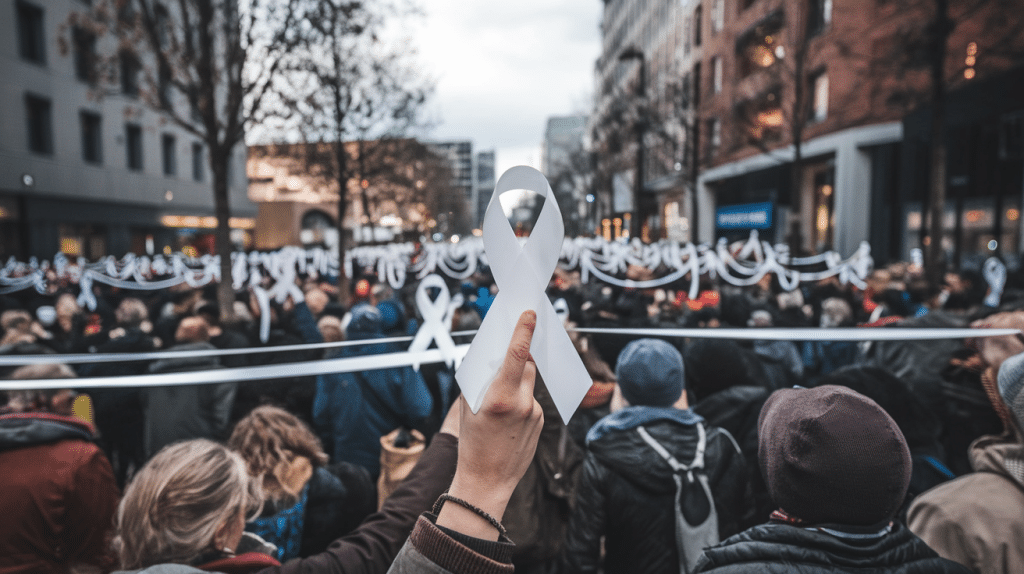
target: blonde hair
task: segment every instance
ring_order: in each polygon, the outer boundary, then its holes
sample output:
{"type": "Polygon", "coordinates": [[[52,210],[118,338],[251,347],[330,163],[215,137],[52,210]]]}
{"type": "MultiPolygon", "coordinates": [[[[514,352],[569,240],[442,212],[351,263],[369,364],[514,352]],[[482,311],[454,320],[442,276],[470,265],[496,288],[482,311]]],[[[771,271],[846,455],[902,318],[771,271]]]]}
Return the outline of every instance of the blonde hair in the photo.
{"type": "Polygon", "coordinates": [[[260,512],[262,497],[259,482],[251,479],[240,456],[223,445],[204,439],[174,443],[164,448],[150,460],[128,486],[118,508],[117,517],[117,535],[114,542],[123,569],[137,569],[164,563],[189,563],[207,550],[213,550],[213,540],[219,528],[240,513],[250,519],[260,512]]]}

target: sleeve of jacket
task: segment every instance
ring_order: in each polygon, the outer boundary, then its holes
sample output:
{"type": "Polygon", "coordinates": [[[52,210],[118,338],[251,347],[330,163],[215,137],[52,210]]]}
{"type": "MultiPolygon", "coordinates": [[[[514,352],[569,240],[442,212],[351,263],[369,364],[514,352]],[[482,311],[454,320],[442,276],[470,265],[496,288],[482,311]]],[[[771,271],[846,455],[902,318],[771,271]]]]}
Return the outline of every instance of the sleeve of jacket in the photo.
{"type": "Polygon", "coordinates": [[[262,574],[366,574],[386,572],[413,529],[420,514],[428,510],[437,498],[448,488],[455,471],[457,455],[457,438],[447,434],[437,434],[409,475],[386,501],[380,510],[366,519],[354,532],[333,542],[326,552],[304,559],[294,559],[281,566],[261,571],[262,574]]]}
{"type": "Polygon", "coordinates": [[[513,544],[506,538],[496,543],[486,544],[496,550],[492,555],[478,553],[438,527],[426,516],[421,516],[418,521],[411,535],[388,572],[392,574],[512,574],[514,568],[510,561],[513,544]]]}
{"type": "Polygon", "coordinates": [[[208,402],[206,406],[210,427],[215,437],[222,440],[228,438],[230,417],[235,400],[238,383],[233,382],[205,385],[203,390],[208,398],[208,402]]]}
{"type": "Polygon", "coordinates": [[[987,553],[985,548],[976,548],[973,543],[977,537],[968,535],[964,530],[959,520],[952,516],[948,515],[943,504],[937,504],[925,493],[915,499],[908,512],[907,525],[909,529],[942,557],[964,565],[976,571],[985,571],[980,557],[987,553]]]}
{"type": "Polygon", "coordinates": [[[296,304],[292,312],[292,327],[300,336],[305,344],[324,343],[322,335],[319,330],[315,319],[307,305],[304,301],[296,304]]]}
{"type": "Polygon", "coordinates": [[[575,503],[568,524],[561,571],[565,574],[588,573],[597,572],[600,565],[600,542],[605,530],[606,517],[605,470],[591,453],[587,453],[580,475],[575,503]]]}
{"type": "Polygon", "coordinates": [[[111,553],[109,544],[112,533],[119,494],[110,464],[101,450],[94,445],[88,444],[81,447],[85,457],[74,473],[73,485],[68,497],[68,504],[64,522],[66,528],[62,535],[64,550],[70,564],[83,564],[108,569],[115,565],[115,556],[111,553]]]}

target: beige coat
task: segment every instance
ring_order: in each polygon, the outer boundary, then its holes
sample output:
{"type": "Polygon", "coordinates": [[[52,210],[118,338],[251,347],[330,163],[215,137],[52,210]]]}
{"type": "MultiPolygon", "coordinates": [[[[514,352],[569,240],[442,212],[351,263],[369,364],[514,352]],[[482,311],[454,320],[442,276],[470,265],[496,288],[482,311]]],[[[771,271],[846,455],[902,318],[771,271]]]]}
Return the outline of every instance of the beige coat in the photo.
{"type": "Polygon", "coordinates": [[[943,557],[956,561],[979,573],[988,574],[1024,573],[1024,444],[1008,436],[986,436],[975,440],[970,449],[971,462],[975,472],[937,486],[916,498],[909,511],[908,522],[910,529],[943,557]]]}

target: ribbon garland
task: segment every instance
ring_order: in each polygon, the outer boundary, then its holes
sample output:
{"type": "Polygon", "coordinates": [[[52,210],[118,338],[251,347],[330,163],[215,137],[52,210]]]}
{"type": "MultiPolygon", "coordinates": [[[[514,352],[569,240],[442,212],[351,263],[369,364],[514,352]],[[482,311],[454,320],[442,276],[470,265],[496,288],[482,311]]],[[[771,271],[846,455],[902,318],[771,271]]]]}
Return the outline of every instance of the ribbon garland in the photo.
{"type": "Polygon", "coordinates": [[[535,310],[537,319],[530,350],[538,371],[547,383],[549,393],[563,421],[567,423],[590,388],[592,382],[561,321],[546,295],[546,288],[558,262],[559,252],[551,247],[559,245],[564,238],[564,228],[558,204],[546,179],[537,169],[518,165],[508,170],[499,178],[485,213],[483,228],[483,241],[494,279],[499,290],[480,326],[472,344],[455,377],[472,411],[477,412],[482,404],[487,390],[499,371],[520,315],[527,310],[535,310]],[[523,244],[515,235],[499,201],[500,194],[514,190],[527,190],[544,195],[544,203],[529,238],[523,244]]]}
{"type": "MultiPolygon", "coordinates": [[[[637,288],[663,287],[689,277],[688,290],[692,299],[698,297],[699,275],[706,274],[738,287],[755,284],[768,273],[776,273],[782,286],[792,291],[801,283],[835,276],[842,282],[864,287],[863,280],[873,268],[869,245],[864,242],[848,260],[833,252],[802,258],[790,258],[787,245],[770,246],[753,231],[745,242],[730,244],[723,238],[714,244],[697,245],[666,240],[647,245],[639,241],[609,241],[602,238],[562,238],[559,259],[563,270],[579,270],[584,284],[594,279],[622,287],[637,288]],[[631,265],[664,272],[663,276],[641,282],[620,278],[631,265]]],[[[348,250],[340,266],[336,254],[320,248],[287,247],[271,252],[233,253],[232,258],[232,285],[238,291],[250,286],[268,287],[268,297],[279,302],[302,291],[294,283],[299,275],[337,276],[342,270],[351,278],[359,268],[372,268],[380,281],[400,290],[410,277],[419,280],[435,272],[456,280],[466,280],[488,262],[482,239],[471,236],[457,243],[396,244],[358,247],[348,250]]],[[[82,257],[73,262],[60,253],[50,262],[32,258],[26,263],[10,258],[0,270],[0,295],[33,288],[41,294],[52,293],[71,283],[80,286],[79,303],[93,311],[97,303],[92,286],[97,283],[128,290],[155,291],[183,284],[198,288],[220,280],[219,256],[205,255],[195,259],[179,253],[168,256],[137,256],[130,253],[119,261],[110,255],[91,264],[82,257]]]]}

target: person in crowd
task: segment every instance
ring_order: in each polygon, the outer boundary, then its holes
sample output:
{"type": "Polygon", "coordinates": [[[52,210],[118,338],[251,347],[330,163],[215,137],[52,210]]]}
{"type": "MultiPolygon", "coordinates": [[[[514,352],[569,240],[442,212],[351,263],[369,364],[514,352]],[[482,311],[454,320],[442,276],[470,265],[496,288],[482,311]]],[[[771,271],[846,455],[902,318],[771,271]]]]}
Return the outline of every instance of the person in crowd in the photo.
{"type": "MultiPolygon", "coordinates": [[[[941,555],[966,566],[973,572],[989,574],[1019,572],[1024,571],[1024,517],[1024,441],[1022,431],[1024,423],[1024,346],[1018,337],[981,338],[977,343],[987,367],[981,380],[1005,428],[1003,434],[982,436],[970,446],[970,461],[974,472],[938,486],[919,496],[911,506],[908,515],[908,526],[941,555]]],[[[996,327],[1024,327],[1024,312],[998,314],[986,320],[986,324],[996,327]]]]}
{"type": "MultiPolygon", "coordinates": [[[[201,438],[169,445],[151,459],[129,484],[117,510],[115,546],[122,572],[197,574],[206,571],[231,573],[296,574],[310,572],[329,574],[365,574],[385,572],[409,536],[420,515],[452,484],[458,450],[471,445],[460,445],[458,439],[462,425],[472,428],[477,436],[492,433],[470,443],[476,454],[483,450],[482,439],[490,439],[493,448],[502,446],[496,435],[513,417],[490,417],[490,426],[482,429],[464,421],[466,414],[455,408],[408,477],[386,501],[382,508],[362,522],[356,530],[335,541],[322,553],[289,561],[282,566],[271,554],[274,549],[264,541],[244,531],[245,520],[258,515],[263,498],[261,482],[250,475],[243,457],[226,446],[201,438]]],[[[493,468],[495,461],[489,457],[490,467],[480,464],[477,468],[493,468]]],[[[479,500],[475,494],[464,494],[467,500],[479,500]]],[[[494,497],[499,499],[503,490],[495,490],[494,497]]]]}
{"type": "MultiPolygon", "coordinates": [[[[143,410],[139,389],[130,387],[97,389],[91,392],[101,444],[114,466],[119,485],[124,485],[130,472],[140,468],[145,459],[143,440],[143,410]]],[[[152,326],[148,319],[148,310],[141,300],[129,297],[122,300],[115,310],[116,328],[107,333],[108,340],[96,346],[96,353],[115,353],[124,354],[153,352],[160,344],[151,334],[152,326]]],[[[86,377],[141,375],[147,371],[146,361],[115,361],[110,362],[79,365],[78,371],[81,376],[86,377]]]]}
{"type": "MultiPolygon", "coordinates": [[[[772,389],[784,388],[802,380],[804,367],[801,355],[796,345],[791,341],[775,340],[758,340],[753,342],[753,350],[763,362],[768,379],[768,383],[772,389]]],[[[751,313],[747,326],[756,329],[765,329],[773,327],[774,321],[771,312],[764,310],[757,310],[751,313]]]]}
{"type": "MultiPolygon", "coordinates": [[[[802,353],[805,369],[816,375],[824,376],[842,367],[853,364],[856,360],[858,355],[858,343],[854,341],[839,341],[820,340],[802,342],[802,353]]],[[[821,302],[820,313],[818,324],[822,329],[852,326],[853,311],[848,302],[840,297],[828,297],[821,302]]]]}
{"type": "MultiPolygon", "coordinates": [[[[73,571],[107,571],[115,562],[107,543],[119,494],[110,464],[100,448],[94,444],[97,436],[95,426],[71,416],[74,393],[69,389],[8,391],[7,404],[0,409],[0,513],[0,573],[63,573],[73,571]]],[[[22,366],[10,377],[17,380],[66,378],[71,387],[74,372],[64,364],[22,366]]]]}
{"type": "Polygon", "coordinates": [[[692,571],[717,574],[770,573],[911,573],[950,574],[967,572],[962,566],[941,557],[894,518],[904,499],[911,475],[911,455],[898,425],[875,402],[845,387],[826,385],[810,389],[785,389],[774,392],[765,403],[759,418],[760,440],[759,463],[771,496],[777,507],[770,522],[750,528],[706,550],[692,571]]]}
{"type": "MultiPolygon", "coordinates": [[[[216,303],[207,301],[199,304],[196,310],[196,316],[203,318],[209,326],[210,344],[219,349],[239,349],[251,347],[249,339],[245,336],[244,331],[222,323],[220,309],[216,303]]],[[[220,357],[221,364],[227,368],[234,368],[245,367],[249,365],[249,358],[245,355],[225,355],[220,357]]]]}
{"type": "MultiPolygon", "coordinates": [[[[222,439],[227,436],[230,415],[237,385],[234,381],[225,383],[150,387],[143,390],[144,420],[144,443],[147,456],[151,456],[167,445],[180,440],[199,438],[222,439]]],[[[173,339],[179,343],[168,350],[181,352],[181,356],[155,361],[148,369],[153,374],[180,373],[222,368],[217,356],[192,356],[189,351],[207,351],[216,349],[209,341],[209,327],[201,317],[183,317],[178,326],[173,339]]]]}
{"type": "Polygon", "coordinates": [[[246,529],[278,547],[274,555],[281,562],[300,556],[306,557],[326,550],[331,541],[350,532],[375,510],[375,488],[367,470],[344,462],[327,468],[328,459],[315,435],[299,418],[275,406],[260,406],[236,424],[227,445],[240,454],[246,462],[248,473],[262,484],[262,511],[256,519],[247,523],[246,529]]]}
{"type": "Polygon", "coordinates": [[[757,461],[758,437],[757,418],[771,391],[764,386],[763,364],[758,356],[732,341],[716,339],[698,339],[686,346],[684,357],[687,389],[694,401],[692,410],[704,418],[707,424],[727,430],[737,441],[744,456],[754,501],[754,510],[744,527],[765,522],[773,509],[757,461]]]}
{"type": "Polygon", "coordinates": [[[905,522],[907,510],[915,497],[935,486],[954,478],[955,474],[945,465],[943,450],[939,440],[941,428],[938,418],[920,400],[905,382],[883,369],[877,367],[849,366],[834,372],[818,381],[822,385],[837,385],[849,388],[873,400],[895,421],[906,441],[912,457],[912,472],[906,498],[898,514],[900,520],[905,522]]]}
{"type": "Polygon", "coordinates": [[[325,315],[317,322],[317,326],[325,342],[339,342],[345,339],[341,320],[339,317],[331,315],[325,315]]]}
{"type": "Polygon", "coordinates": [[[694,564],[702,548],[739,531],[752,504],[743,455],[729,431],[709,426],[689,408],[684,391],[684,369],[681,354],[665,341],[641,338],[625,346],[615,367],[619,392],[630,405],[600,420],[587,435],[587,448],[567,535],[563,571],[567,573],[597,572],[602,566],[601,540],[604,536],[603,571],[609,574],[621,572],[677,572],[694,564]]]}
{"type": "MultiPolygon", "coordinates": [[[[408,371],[400,368],[322,375],[318,377],[313,409],[314,423],[333,461],[344,461],[358,464],[369,470],[375,480],[379,473],[380,437],[399,427],[418,428],[431,412],[434,400],[421,376],[407,377],[408,371]]],[[[382,338],[382,316],[376,305],[358,304],[351,310],[352,317],[346,329],[346,340],[372,340],[382,338]]],[[[361,348],[346,347],[339,350],[336,357],[386,353],[390,348],[381,344],[370,344],[361,348]]]]}

